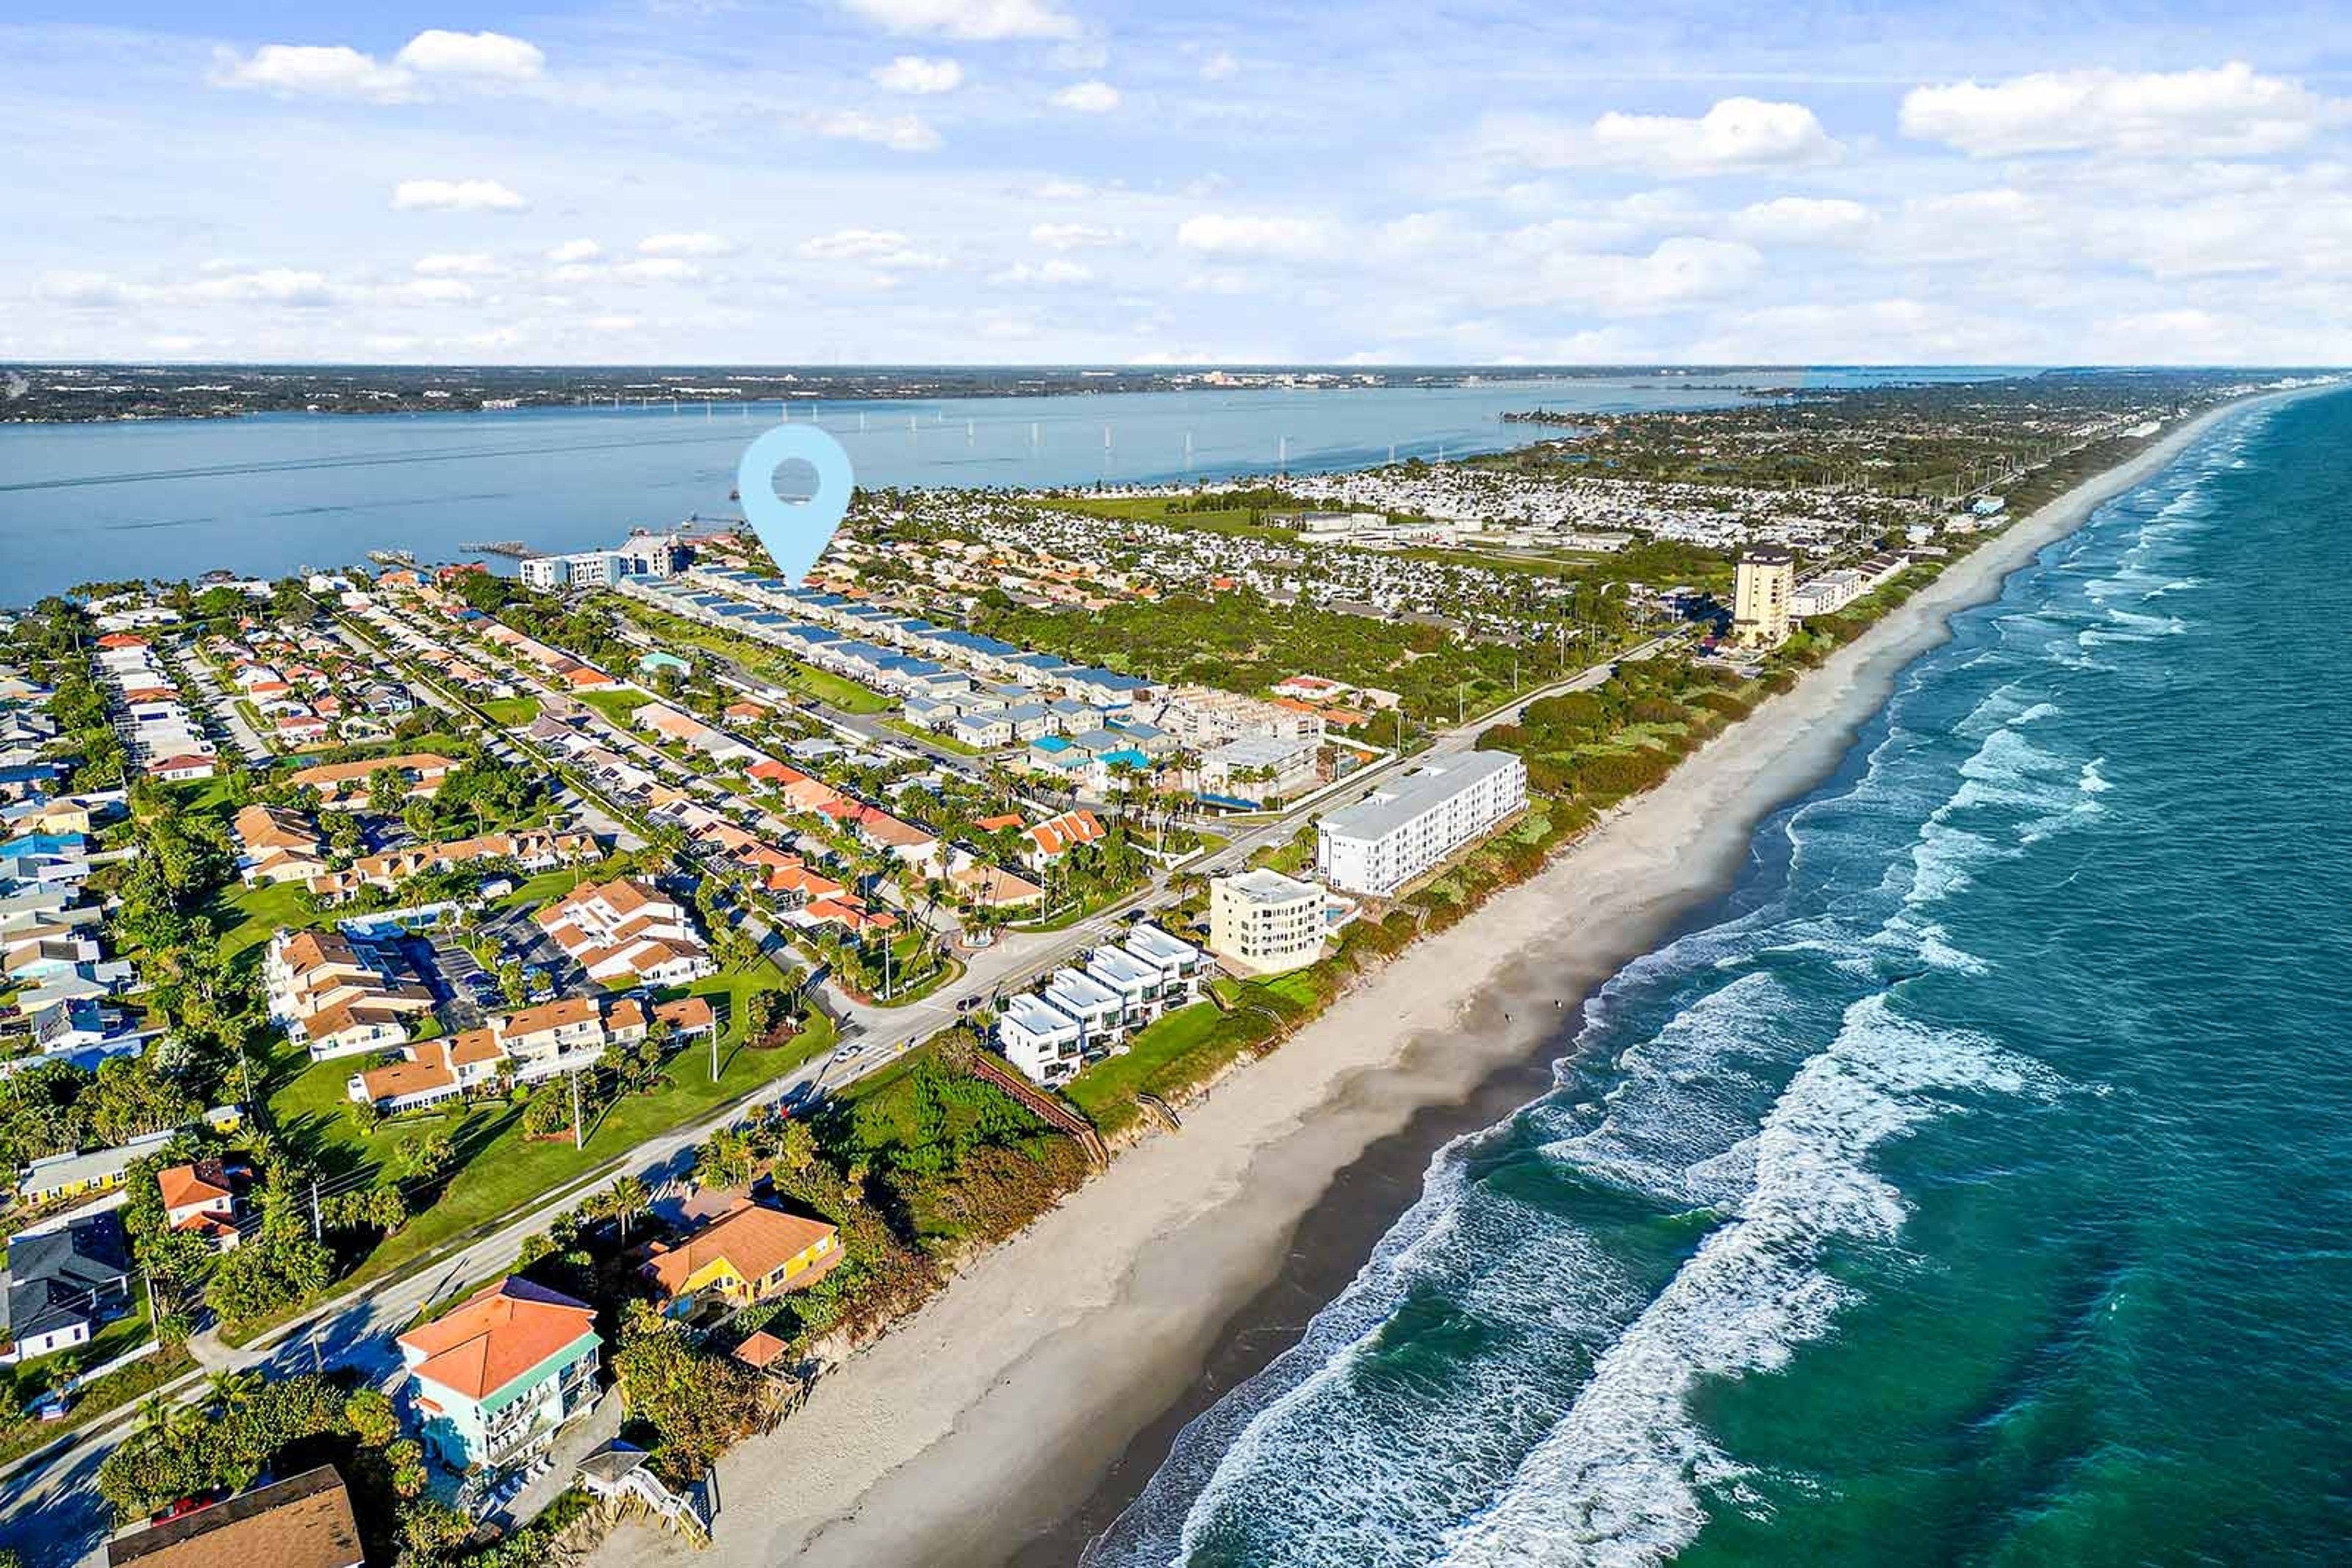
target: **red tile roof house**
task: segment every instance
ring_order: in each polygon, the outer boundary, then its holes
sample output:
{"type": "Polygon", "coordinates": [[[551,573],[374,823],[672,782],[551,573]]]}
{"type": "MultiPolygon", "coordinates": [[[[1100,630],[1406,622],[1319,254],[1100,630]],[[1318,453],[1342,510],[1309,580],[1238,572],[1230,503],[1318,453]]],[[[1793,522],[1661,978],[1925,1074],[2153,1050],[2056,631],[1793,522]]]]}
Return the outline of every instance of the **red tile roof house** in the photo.
{"type": "Polygon", "coordinates": [[[1041,868],[1055,861],[1079,845],[1099,842],[1108,832],[1092,811],[1080,808],[1051,817],[1027,830],[1029,845],[1024,855],[1024,861],[1034,868],[1041,868]]]}
{"type": "Polygon", "coordinates": [[[208,1159],[191,1164],[175,1165],[158,1172],[157,1180],[169,1226],[174,1231],[201,1236],[222,1252],[235,1248],[240,1237],[236,1220],[239,1173],[232,1172],[220,1159],[208,1159]]]}
{"type": "Polygon", "coordinates": [[[399,1336],[397,1342],[416,1390],[415,1402],[428,1454],[453,1470],[508,1470],[533,1460],[551,1446],[556,1430],[593,1406],[601,1348],[592,1308],[527,1280],[509,1276],[444,1315],[399,1336]]]}

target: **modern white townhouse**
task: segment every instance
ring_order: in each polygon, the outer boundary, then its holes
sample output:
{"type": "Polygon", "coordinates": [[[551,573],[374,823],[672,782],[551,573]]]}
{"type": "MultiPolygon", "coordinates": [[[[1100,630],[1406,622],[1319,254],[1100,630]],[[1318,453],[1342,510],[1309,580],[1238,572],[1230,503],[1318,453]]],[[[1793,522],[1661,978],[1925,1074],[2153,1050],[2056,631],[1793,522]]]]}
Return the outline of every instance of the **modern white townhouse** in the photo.
{"type": "Polygon", "coordinates": [[[1009,1063],[1034,1082],[1056,1087],[1075,1077],[1082,1062],[1084,1026],[1034,995],[1024,994],[1008,999],[1001,1009],[997,1026],[997,1043],[1009,1063]]]}

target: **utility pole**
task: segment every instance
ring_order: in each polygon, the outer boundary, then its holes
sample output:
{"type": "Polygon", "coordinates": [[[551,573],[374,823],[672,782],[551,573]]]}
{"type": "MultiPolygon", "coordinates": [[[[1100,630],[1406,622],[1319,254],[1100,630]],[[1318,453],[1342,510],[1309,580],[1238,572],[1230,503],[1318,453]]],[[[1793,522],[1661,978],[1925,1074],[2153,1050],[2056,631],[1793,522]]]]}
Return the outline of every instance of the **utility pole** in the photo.
{"type": "Polygon", "coordinates": [[[313,1226],[314,1241],[322,1239],[322,1223],[320,1198],[320,1188],[318,1181],[314,1177],[310,1190],[313,1226]]]}
{"type": "Polygon", "coordinates": [[[575,1069],[568,1075],[575,1138],[575,1152],[584,1148],[584,1133],[579,1089],[579,1070],[575,1069]]]}

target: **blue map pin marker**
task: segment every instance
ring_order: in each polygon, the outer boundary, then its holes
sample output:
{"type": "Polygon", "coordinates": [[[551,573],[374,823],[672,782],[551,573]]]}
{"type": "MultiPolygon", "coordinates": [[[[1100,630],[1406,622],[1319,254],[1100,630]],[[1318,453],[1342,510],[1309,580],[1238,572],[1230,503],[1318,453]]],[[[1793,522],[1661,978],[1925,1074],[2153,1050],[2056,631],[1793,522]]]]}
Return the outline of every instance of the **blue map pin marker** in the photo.
{"type": "Polygon", "coordinates": [[[767,431],[750,445],[740,460],[737,481],[740,501],[757,535],[787,582],[799,584],[819,559],[846,513],[854,489],[854,469],[846,451],[834,437],[813,425],[783,425],[767,431]],[[807,501],[789,502],[776,495],[774,475],[784,463],[797,459],[810,465],[816,472],[816,491],[807,501]]]}

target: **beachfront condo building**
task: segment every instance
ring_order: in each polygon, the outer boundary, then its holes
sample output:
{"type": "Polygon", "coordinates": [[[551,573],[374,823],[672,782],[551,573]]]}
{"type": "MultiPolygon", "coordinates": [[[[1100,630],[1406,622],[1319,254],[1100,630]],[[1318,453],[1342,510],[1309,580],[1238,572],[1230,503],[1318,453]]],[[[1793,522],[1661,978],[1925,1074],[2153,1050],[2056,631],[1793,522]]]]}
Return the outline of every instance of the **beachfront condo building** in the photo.
{"type": "Polygon", "coordinates": [[[1279,973],[1310,964],[1320,955],[1326,930],[1326,893],[1321,887],[1262,868],[1213,879],[1210,891],[1210,948],[1228,964],[1253,973],[1279,973]]]}
{"type": "Polygon", "coordinates": [[[509,1276],[444,1315],[403,1334],[396,1341],[415,1389],[415,1406],[422,1423],[422,1439],[429,1455],[456,1471],[512,1469],[547,1451],[558,1428],[586,1412],[596,1401],[600,1346],[593,1309],[551,1289],[509,1276]]]}
{"type": "Polygon", "coordinates": [[[1736,568],[1733,635],[1743,647],[1771,647],[1785,640],[1789,633],[1795,577],[1795,557],[1790,550],[1777,546],[1757,546],[1744,552],[1736,568]]]}
{"type": "Polygon", "coordinates": [[[1474,752],[1425,763],[1318,824],[1317,871],[1330,887],[1385,899],[1526,807],[1528,777],[1522,759],[1509,752],[1474,752]]]}

